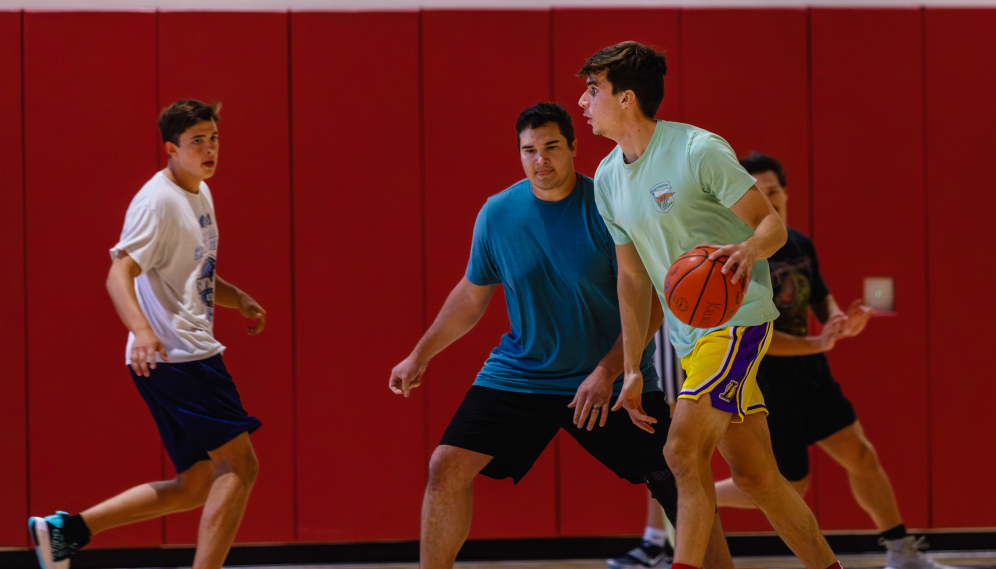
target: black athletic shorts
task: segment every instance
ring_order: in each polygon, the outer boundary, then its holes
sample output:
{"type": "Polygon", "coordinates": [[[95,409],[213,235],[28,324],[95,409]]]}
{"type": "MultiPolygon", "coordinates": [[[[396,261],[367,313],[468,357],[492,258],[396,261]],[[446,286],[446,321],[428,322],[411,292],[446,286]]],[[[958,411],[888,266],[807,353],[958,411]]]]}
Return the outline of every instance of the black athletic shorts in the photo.
{"type": "Polygon", "coordinates": [[[516,484],[529,470],[561,427],[577,440],[584,449],[621,478],[637,484],[644,484],[652,473],[669,470],[663,455],[670,420],[669,407],[663,392],[643,393],[642,403],[645,412],[657,420],[653,435],[636,427],[624,410],[610,412],[605,427],[596,426],[590,431],[573,426],[574,409],[567,407],[574,395],[537,394],[506,391],[472,385],[444,433],[439,443],[485,454],[494,457],[480,474],[496,479],[512,478],[516,484]]]}
{"type": "Polygon", "coordinates": [[[854,409],[831,374],[828,361],[822,353],[813,355],[784,357],[766,356],[762,361],[756,378],[769,413],[767,421],[774,453],[781,474],[790,481],[803,480],[809,474],[809,458],[808,447],[853,424],[857,419],[854,409]]]}

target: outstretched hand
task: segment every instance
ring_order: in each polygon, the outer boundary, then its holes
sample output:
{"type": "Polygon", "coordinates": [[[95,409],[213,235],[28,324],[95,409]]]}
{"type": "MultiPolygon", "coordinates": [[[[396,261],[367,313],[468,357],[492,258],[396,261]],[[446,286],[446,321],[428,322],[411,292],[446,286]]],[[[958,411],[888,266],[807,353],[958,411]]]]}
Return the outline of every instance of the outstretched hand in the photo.
{"type": "Polygon", "coordinates": [[[412,355],[394,367],[389,382],[389,387],[394,394],[403,395],[407,398],[410,394],[411,390],[420,386],[423,374],[428,365],[428,361],[423,362],[416,360],[412,355]]]}
{"type": "Polygon", "coordinates": [[[654,432],[652,425],[658,421],[646,414],[642,406],[643,377],[639,371],[634,374],[627,374],[624,379],[624,384],[615,404],[614,404],[611,411],[617,411],[624,408],[628,413],[633,424],[639,428],[650,433],[654,432]]]}
{"type": "Polygon", "coordinates": [[[833,349],[837,340],[844,336],[844,329],[848,319],[846,315],[842,314],[837,314],[834,316],[830,317],[824,325],[818,339],[820,352],[826,352],[833,349]]]}
{"type": "Polygon", "coordinates": [[[849,307],[846,314],[846,323],[844,326],[842,336],[847,337],[854,337],[861,333],[872,316],[876,314],[875,310],[863,304],[861,299],[857,299],[849,307]]]}

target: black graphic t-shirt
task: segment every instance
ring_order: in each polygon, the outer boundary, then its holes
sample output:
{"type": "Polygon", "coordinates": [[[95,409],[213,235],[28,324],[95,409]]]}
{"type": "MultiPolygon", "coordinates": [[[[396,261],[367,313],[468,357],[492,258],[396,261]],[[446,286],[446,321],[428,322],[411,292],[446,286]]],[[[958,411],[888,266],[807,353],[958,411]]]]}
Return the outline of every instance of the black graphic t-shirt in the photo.
{"type": "Polygon", "coordinates": [[[768,259],[774,302],[780,314],[773,324],[775,330],[798,336],[808,336],[808,313],[811,304],[819,304],[830,294],[819,270],[819,265],[814,245],[810,239],[800,232],[789,227],[787,243],[768,259]]]}

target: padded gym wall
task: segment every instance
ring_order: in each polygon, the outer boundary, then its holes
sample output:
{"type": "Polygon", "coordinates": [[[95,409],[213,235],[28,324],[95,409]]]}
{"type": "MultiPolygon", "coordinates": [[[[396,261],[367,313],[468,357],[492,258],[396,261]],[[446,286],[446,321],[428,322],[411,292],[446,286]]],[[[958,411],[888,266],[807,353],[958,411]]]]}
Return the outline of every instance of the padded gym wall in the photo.
{"type": "MultiPolygon", "coordinates": [[[[553,64],[553,99],[563,104],[572,115],[578,146],[575,168],[584,175],[593,176],[599,163],[615,145],[611,140],[594,135],[577,102],[585,89],[585,80],[575,76],[588,57],[603,48],[625,40],[634,40],[654,45],[667,50],[668,68],[665,99],[659,117],[678,121],[680,102],[680,65],[678,45],[678,10],[613,9],[553,10],[552,60],[553,64]]],[[[591,456],[571,437],[564,433],[559,436],[559,464],[560,536],[637,534],[644,525],[648,493],[643,485],[634,485],[621,479],[591,456]]],[[[628,416],[622,411],[610,414],[608,421],[629,421],[628,416]]]]}
{"type": "MultiPolygon", "coordinates": [[[[895,278],[896,312],[871,320],[861,337],[841,342],[829,355],[834,375],[854,404],[861,422],[891,480],[907,527],[928,527],[929,447],[927,394],[926,259],[921,16],[920,10],[813,9],[811,17],[812,70],[814,239],[820,253],[821,271],[842,309],[863,296],[863,279],[868,276],[887,276],[895,278]]],[[[830,460],[819,461],[819,519],[823,530],[873,528],[871,521],[851,498],[845,471],[830,460]]]]}
{"type": "MultiPolygon", "coordinates": [[[[496,194],[524,177],[516,148],[515,120],[522,109],[550,96],[550,15],[548,11],[422,11],[422,30],[425,178],[425,220],[427,323],[433,320],[450,292],[463,276],[468,258],[474,222],[488,196],[496,194]]],[[[509,480],[496,481],[480,476],[475,483],[475,515],[470,538],[554,537],[557,533],[555,445],[551,445],[526,477],[514,488],[509,480]]],[[[428,432],[427,447],[431,452],[487,356],[509,327],[502,287],[498,288],[485,315],[472,331],[433,360],[427,370],[422,387],[427,393],[428,432]]]]}
{"type": "Polygon", "coordinates": [[[0,370],[0,381],[4,394],[0,401],[0,453],[6,466],[0,470],[0,503],[5,504],[0,513],[0,546],[23,546],[27,544],[24,526],[28,506],[27,483],[26,381],[25,372],[24,229],[22,127],[22,67],[21,36],[22,14],[18,12],[0,12],[0,145],[4,150],[0,155],[0,237],[5,250],[3,269],[0,273],[0,322],[4,323],[0,333],[0,354],[4,354],[4,364],[0,370]]]}
{"type": "MultiPolygon", "coordinates": [[[[31,514],[44,516],[58,509],[76,512],[136,484],[161,477],[161,448],[155,426],[124,365],[127,332],[116,315],[103,285],[111,262],[108,251],[118,240],[130,199],[156,171],[156,104],[155,13],[33,13],[24,14],[24,86],[26,178],[28,361],[31,514]]],[[[163,524],[158,520],[113,529],[93,539],[94,546],[146,546],[162,544],[163,524]]]]}
{"type": "Polygon", "coordinates": [[[996,490],[990,480],[996,466],[991,440],[992,427],[988,404],[993,374],[988,358],[990,347],[986,340],[989,318],[965,318],[964,314],[992,314],[991,303],[986,300],[993,272],[984,261],[977,269],[963,270],[954,251],[977,250],[988,241],[992,210],[996,209],[996,195],[989,166],[996,148],[991,133],[996,131],[996,116],[992,109],[992,94],[996,88],[996,46],[992,38],[996,25],[996,10],[925,10],[926,68],[927,211],[929,237],[930,411],[931,437],[932,525],[936,527],[996,527],[996,511],[979,505],[996,503],[996,490]],[[955,300],[965,302],[970,311],[956,309],[955,300]]]}
{"type": "MultiPolygon", "coordinates": [[[[236,542],[277,542],[294,540],[292,335],[288,68],[288,13],[163,12],[159,14],[159,108],[184,98],[223,102],[219,124],[219,172],[207,182],[212,191],[220,235],[217,275],[248,293],[267,311],[266,328],[259,336],[246,335],[247,320],[235,309],[216,310],[215,335],[227,348],[224,360],[236,383],[246,410],[264,423],[251,439],[260,464],[260,472],[236,542]]],[[[199,509],[166,519],[166,543],[195,543],[199,509]]],[[[163,167],[165,154],[160,148],[158,155],[163,167]]]]}
{"type": "MultiPolygon", "coordinates": [[[[782,162],[790,182],[790,224],[804,233],[810,232],[808,41],[808,11],[799,9],[770,10],[722,9],[687,9],[682,12],[682,36],[684,121],[720,135],[731,145],[738,156],[742,157],[755,150],[774,156],[782,162]],[[750,58],[743,57],[745,47],[750,50],[750,58]]],[[[726,531],[771,531],[771,526],[760,511],[727,508],[720,511],[726,531]]],[[[729,477],[729,468],[717,452],[713,461],[716,480],[729,477]]],[[[810,491],[807,497],[812,508],[815,504],[816,491],[810,491]]]]}
{"type": "Polygon", "coordinates": [[[425,387],[416,389],[408,399],[393,394],[387,387],[392,368],[410,353],[422,333],[423,313],[421,150],[419,94],[419,15],[415,13],[294,13],[292,17],[292,84],[297,386],[299,539],[306,541],[374,540],[412,540],[418,537],[420,507],[425,484],[425,387]]]}

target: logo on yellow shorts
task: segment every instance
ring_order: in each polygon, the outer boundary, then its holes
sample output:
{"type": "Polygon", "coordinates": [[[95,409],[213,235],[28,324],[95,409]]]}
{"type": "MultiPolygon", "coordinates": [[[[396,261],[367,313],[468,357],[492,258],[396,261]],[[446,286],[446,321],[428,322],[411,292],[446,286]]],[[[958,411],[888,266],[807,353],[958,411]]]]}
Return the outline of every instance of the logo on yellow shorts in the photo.
{"type": "Polygon", "coordinates": [[[733,397],[735,396],[736,390],[739,384],[735,381],[731,381],[727,386],[723,393],[718,396],[726,402],[730,402],[733,397]]]}

